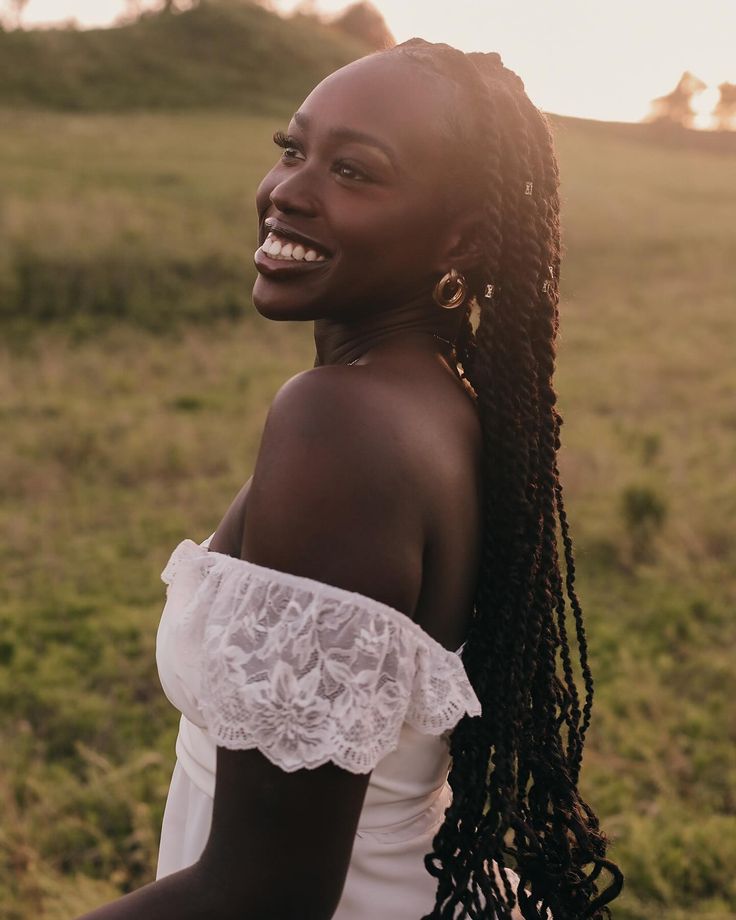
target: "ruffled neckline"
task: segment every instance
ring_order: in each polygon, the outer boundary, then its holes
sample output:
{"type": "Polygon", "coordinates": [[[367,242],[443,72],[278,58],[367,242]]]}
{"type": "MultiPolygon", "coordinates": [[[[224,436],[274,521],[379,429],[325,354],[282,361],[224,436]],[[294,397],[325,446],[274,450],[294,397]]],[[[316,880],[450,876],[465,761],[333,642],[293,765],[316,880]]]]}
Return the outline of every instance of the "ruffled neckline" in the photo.
{"type": "Polygon", "coordinates": [[[168,586],[172,581],[179,563],[199,561],[207,564],[208,568],[214,566],[244,573],[248,572],[277,580],[284,584],[311,591],[318,597],[329,597],[337,601],[357,603],[389,618],[401,629],[413,635],[434,652],[460,659],[465,642],[455,651],[448,649],[431,636],[415,621],[401,611],[366,595],[311,578],[261,565],[207,548],[214,533],[200,544],[187,537],[175,547],[160,577],[168,586]]]}

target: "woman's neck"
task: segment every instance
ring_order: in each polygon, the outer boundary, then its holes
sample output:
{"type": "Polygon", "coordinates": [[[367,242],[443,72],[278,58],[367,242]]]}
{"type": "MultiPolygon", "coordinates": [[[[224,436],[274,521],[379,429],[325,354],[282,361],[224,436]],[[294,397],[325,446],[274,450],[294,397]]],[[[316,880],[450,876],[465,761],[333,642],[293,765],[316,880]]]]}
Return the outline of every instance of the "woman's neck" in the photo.
{"type": "Polygon", "coordinates": [[[314,320],[314,336],[316,351],[315,366],[330,364],[348,364],[375,348],[388,346],[388,342],[407,344],[430,351],[437,351],[438,341],[434,334],[453,343],[459,330],[459,314],[466,312],[460,307],[450,312],[428,306],[426,300],[420,304],[409,304],[384,313],[373,313],[348,322],[325,318],[314,320]]]}

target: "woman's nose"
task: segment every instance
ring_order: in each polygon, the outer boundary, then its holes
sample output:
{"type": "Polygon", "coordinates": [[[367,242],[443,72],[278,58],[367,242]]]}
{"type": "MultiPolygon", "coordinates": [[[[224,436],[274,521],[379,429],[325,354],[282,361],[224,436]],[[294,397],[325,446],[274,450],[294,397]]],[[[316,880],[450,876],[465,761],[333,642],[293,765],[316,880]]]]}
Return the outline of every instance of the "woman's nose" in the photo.
{"type": "Polygon", "coordinates": [[[303,170],[295,170],[275,185],[270,194],[270,200],[277,209],[283,213],[296,212],[312,215],[316,213],[317,209],[315,194],[314,183],[310,184],[306,176],[302,174],[303,170]]]}

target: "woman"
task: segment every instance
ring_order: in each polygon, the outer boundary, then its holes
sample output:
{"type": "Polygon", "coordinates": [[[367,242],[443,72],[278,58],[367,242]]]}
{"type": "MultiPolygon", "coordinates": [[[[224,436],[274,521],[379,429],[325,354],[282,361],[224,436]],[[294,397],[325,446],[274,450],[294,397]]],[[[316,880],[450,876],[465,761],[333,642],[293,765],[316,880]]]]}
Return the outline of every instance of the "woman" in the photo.
{"type": "Polygon", "coordinates": [[[253,304],[267,319],[314,321],[316,364],[280,389],[269,411],[254,471],[208,542],[182,541],[162,574],[169,587],[158,639],[159,672],[166,692],[183,714],[163,829],[157,881],[87,918],[254,918],[274,920],[437,920],[450,917],[603,918],[622,887],[622,874],[606,857],[607,840],[577,786],[593,691],[556,459],[560,422],[553,385],[559,270],[558,174],[548,125],[496,54],[472,54],[414,39],[346,66],[315,87],[276,142],[284,152],[258,188],[259,243],[253,304]],[[586,688],[582,708],[574,680],[565,616],[568,595],[586,688]],[[555,541],[558,520],[566,559],[563,579],[555,541]],[[601,892],[604,868],[614,877],[601,892]]]}

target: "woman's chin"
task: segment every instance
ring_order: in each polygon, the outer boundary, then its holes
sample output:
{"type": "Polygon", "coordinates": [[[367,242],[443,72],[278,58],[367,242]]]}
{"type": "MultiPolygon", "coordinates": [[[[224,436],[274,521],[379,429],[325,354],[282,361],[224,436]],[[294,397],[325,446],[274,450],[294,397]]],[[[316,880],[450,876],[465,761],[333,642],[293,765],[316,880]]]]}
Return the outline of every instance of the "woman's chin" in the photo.
{"type": "Polygon", "coordinates": [[[258,313],[266,319],[277,321],[303,321],[315,319],[309,303],[296,291],[288,291],[259,274],[255,282],[252,293],[252,303],[258,313]]]}

